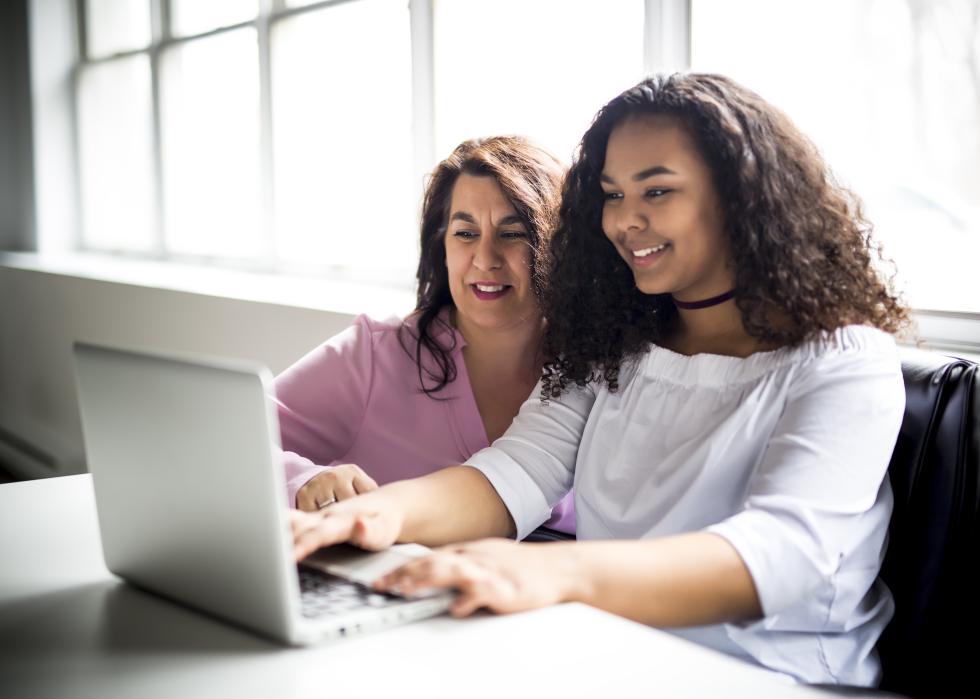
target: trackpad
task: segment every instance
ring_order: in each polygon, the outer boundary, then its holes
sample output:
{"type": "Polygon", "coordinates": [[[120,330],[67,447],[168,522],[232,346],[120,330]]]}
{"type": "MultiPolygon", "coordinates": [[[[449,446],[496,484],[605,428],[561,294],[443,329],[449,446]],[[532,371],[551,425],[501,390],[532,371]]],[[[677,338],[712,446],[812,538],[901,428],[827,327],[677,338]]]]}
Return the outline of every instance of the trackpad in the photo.
{"type": "Polygon", "coordinates": [[[418,544],[399,544],[380,552],[368,552],[349,544],[341,544],[320,549],[304,559],[301,564],[363,585],[369,586],[380,577],[412,560],[429,554],[432,550],[418,544]]]}

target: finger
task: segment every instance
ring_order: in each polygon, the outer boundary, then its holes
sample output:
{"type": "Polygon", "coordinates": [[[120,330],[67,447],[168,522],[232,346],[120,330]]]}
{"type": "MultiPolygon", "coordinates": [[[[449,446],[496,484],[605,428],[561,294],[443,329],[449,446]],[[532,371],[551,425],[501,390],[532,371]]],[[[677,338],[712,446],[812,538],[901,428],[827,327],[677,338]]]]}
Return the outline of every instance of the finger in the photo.
{"type": "Polygon", "coordinates": [[[325,471],[315,476],[297,491],[297,508],[309,512],[316,512],[324,502],[329,502],[334,499],[333,492],[334,482],[336,477],[333,471],[325,471]]]}
{"type": "Polygon", "coordinates": [[[335,516],[320,517],[315,525],[300,532],[294,536],[294,559],[300,560],[322,547],[344,542],[351,540],[354,519],[352,515],[346,514],[339,514],[335,516]]]}
{"type": "Polygon", "coordinates": [[[465,617],[484,607],[488,607],[488,601],[484,591],[474,586],[470,589],[461,591],[459,595],[450,607],[449,611],[452,616],[459,618],[465,617]]]}
{"type": "Polygon", "coordinates": [[[333,490],[332,495],[338,501],[346,500],[356,496],[357,493],[349,478],[337,478],[333,490]]]}
{"type": "Polygon", "coordinates": [[[479,609],[484,608],[494,613],[502,614],[511,613],[536,606],[540,606],[520,599],[511,580],[501,573],[496,571],[487,571],[487,575],[481,580],[477,581],[471,586],[462,590],[460,595],[449,610],[455,616],[465,616],[479,609]]]}
{"type": "Polygon", "coordinates": [[[337,500],[330,494],[322,495],[314,493],[309,496],[302,502],[298,501],[299,508],[305,512],[314,514],[328,505],[337,500]]]}
{"type": "Polygon", "coordinates": [[[304,532],[318,525],[320,517],[310,513],[298,510],[288,510],[289,521],[294,539],[304,532]]]}
{"type": "Polygon", "coordinates": [[[392,531],[387,521],[381,516],[374,514],[363,514],[356,517],[352,525],[350,541],[359,547],[369,551],[379,551],[388,548],[395,543],[396,533],[392,531]]]}
{"type": "Polygon", "coordinates": [[[405,590],[410,585],[409,581],[411,577],[410,569],[420,565],[425,559],[420,559],[401,566],[389,572],[377,579],[371,584],[373,588],[380,591],[391,592],[398,594],[405,594],[405,590]]]}
{"type": "Polygon", "coordinates": [[[359,494],[361,494],[375,490],[379,487],[375,480],[362,471],[355,475],[352,482],[355,491],[359,494]]]}
{"type": "Polygon", "coordinates": [[[318,511],[338,501],[336,493],[336,479],[331,473],[331,478],[323,480],[314,492],[312,511],[318,511]]]}
{"type": "Polygon", "coordinates": [[[474,580],[480,577],[481,571],[472,568],[464,558],[446,553],[436,553],[407,563],[379,580],[382,589],[396,590],[405,595],[411,595],[420,590],[436,588],[464,588],[473,584],[474,580]]]}
{"type": "Polygon", "coordinates": [[[312,483],[307,483],[297,492],[296,499],[296,505],[297,509],[307,512],[315,510],[315,507],[313,503],[312,483]]]}
{"type": "Polygon", "coordinates": [[[504,613],[515,610],[513,585],[504,574],[493,565],[487,566],[487,560],[494,560],[483,554],[484,542],[471,542],[467,544],[446,546],[442,549],[457,562],[460,572],[460,578],[453,586],[460,592],[450,609],[452,616],[467,616],[484,607],[496,613],[504,613]]]}

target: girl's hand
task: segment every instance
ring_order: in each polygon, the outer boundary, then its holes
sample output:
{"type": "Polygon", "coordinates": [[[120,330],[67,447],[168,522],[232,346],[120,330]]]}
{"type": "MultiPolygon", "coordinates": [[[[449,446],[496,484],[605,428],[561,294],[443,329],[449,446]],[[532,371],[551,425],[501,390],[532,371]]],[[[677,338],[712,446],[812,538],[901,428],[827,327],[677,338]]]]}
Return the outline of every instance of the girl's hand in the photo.
{"type": "Polygon", "coordinates": [[[399,509],[373,493],[366,496],[355,497],[312,513],[290,510],[289,515],[293,537],[294,557],[297,562],[322,547],[340,543],[349,543],[367,550],[376,551],[388,548],[396,542],[402,530],[403,517],[399,509]]]}
{"type": "Polygon", "coordinates": [[[395,592],[408,596],[435,588],[456,588],[460,593],[450,610],[452,616],[463,617],[482,607],[498,613],[510,613],[548,606],[572,598],[572,590],[581,582],[574,573],[574,544],[523,544],[504,539],[486,539],[465,544],[442,547],[429,556],[415,560],[388,574],[375,583],[375,589],[395,592]]]}

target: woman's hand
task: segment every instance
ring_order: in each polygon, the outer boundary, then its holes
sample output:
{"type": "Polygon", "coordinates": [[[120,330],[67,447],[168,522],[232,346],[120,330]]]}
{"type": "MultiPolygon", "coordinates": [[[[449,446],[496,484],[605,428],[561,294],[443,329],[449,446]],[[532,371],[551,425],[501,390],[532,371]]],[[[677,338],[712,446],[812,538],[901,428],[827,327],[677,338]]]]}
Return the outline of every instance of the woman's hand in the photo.
{"type": "Polygon", "coordinates": [[[308,512],[314,512],[334,503],[354,497],[377,489],[379,485],[358,466],[354,464],[341,464],[321,473],[311,479],[297,491],[296,504],[298,509],[308,512]]]}
{"type": "Polygon", "coordinates": [[[460,617],[468,615],[482,607],[498,613],[510,613],[548,606],[571,598],[573,589],[581,582],[575,571],[574,544],[523,544],[504,539],[485,539],[477,542],[442,547],[429,556],[412,561],[377,581],[374,587],[379,590],[397,592],[407,596],[433,588],[456,588],[460,593],[450,610],[453,616],[460,617]]]}
{"type": "Polygon", "coordinates": [[[322,547],[340,543],[350,543],[366,550],[376,551],[388,548],[396,542],[402,530],[404,517],[398,508],[375,492],[364,496],[355,497],[315,512],[309,513],[296,510],[289,510],[290,521],[293,537],[294,557],[297,562],[322,547]]]}

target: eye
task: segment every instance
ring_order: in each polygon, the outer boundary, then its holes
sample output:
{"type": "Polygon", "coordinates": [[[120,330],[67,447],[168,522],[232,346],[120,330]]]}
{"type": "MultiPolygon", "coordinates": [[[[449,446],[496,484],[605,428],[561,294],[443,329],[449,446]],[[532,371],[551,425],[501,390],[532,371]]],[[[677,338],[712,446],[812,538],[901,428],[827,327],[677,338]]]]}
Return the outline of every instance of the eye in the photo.
{"type": "Polygon", "coordinates": [[[459,229],[454,232],[453,235],[455,237],[468,240],[478,237],[479,234],[475,231],[470,230],[466,229],[459,229]]]}
{"type": "Polygon", "coordinates": [[[605,201],[609,201],[622,199],[623,194],[616,192],[603,191],[603,198],[605,201]]]}
{"type": "Polygon", "coordinates": [[[646,191],[646,196],[650,198],[659,198],[663,196],[672,191],[673,190],[668,189],[658,188],[651,188],[646,191]]]}
{"type": "Polygon", "coordinates": [[[527,238],[528,234],[522,230],[511,230],[507,231],[502,231],[499,236],[504,239],[511,240],[515,240],[527,238]]]}

